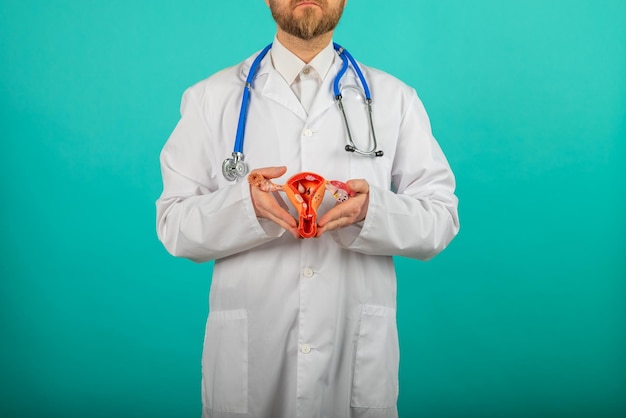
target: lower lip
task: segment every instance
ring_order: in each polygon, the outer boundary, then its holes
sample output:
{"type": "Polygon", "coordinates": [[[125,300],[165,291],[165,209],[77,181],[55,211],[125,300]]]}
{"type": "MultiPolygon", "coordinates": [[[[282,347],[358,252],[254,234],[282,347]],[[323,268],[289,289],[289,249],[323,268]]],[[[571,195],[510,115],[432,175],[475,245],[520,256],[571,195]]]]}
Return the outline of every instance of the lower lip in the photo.
{"type": "Polygon", "coordinates": [[[300,3],[295,7],[306,6],[318,6],[319,8],[319,4],[314,2],[302,2],[304,3],[300,3]]]}

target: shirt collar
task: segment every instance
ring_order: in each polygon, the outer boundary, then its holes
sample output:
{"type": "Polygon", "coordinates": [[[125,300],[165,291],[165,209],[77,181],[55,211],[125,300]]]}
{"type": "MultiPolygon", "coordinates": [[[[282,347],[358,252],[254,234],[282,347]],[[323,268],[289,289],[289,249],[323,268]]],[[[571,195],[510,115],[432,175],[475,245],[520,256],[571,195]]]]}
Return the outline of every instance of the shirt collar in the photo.
{"type": "Polygon", "coordinates": [[[294,82],[304,67],[308,66],[314,69],[322,80],[326,77],[334,60],[335,56],[332,40],[322,51],[319,52],[309,64],[305,63],[278,41],[279,40],[275,37],[272,48],[270,52],[273,66],[290,85],[294,82]]]}

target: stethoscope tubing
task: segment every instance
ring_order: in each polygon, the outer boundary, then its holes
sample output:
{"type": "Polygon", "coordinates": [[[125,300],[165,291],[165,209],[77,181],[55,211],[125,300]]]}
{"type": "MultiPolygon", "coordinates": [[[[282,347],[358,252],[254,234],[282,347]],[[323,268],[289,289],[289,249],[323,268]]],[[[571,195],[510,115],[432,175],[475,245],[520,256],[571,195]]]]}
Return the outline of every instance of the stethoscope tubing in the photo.
{"type": "MultiPolygon", "coordinates": [[[[333,47],[342,60],[343,64],[333,83],[333,92],[343,117],[348,136],[349,144],[344,147],[347,152],[354,152],[361,155],[379,157],[383,156],[383,151],[377,149],[377,143],[372,116],[372,101],[369,87],[359,66],[350,53],[337,43],[333,43],[333,47]],[[369,121],[373,143],[373,148],[367,151],[360,150],[353,141],[348,121],[342,101],[342,96],[339,84],[348,69],[351,63],[361,83],[368,108],[369,121]]],[[[222,170],[226,179],[233,181],[247,173],[247,165],[244,161],[243,149],[247,116],[250,103],[250,97],[252,89],[252,84],[260,67],[261,62],[274,44],[269,44],[259,53],[252,63],[247,76],[243,93],[233,153],[231,158],[224,160],[222,170]]]]}
{"type": "Polygon", "coordinates": [[[260,64],[271,48],[273,44],[269,44],[262,50],[252,63],[246,81],[243,93],[241,106],[234,148],[234,153],[238,153],[243,154],[243,147],[247,115],[250,101],[250,97],[252,84],[260,66],[260,64]]]}
{"type": "Polygon", "coordinates": [[[342,68],[335,78],[333,85],[335,97],[341,96],[339,85],[341,79],[348,69],[348,61],[351,63],[361,83],[364,90],[365,96],[368,101],[371,101],[371,95],[368,84],[360,68],[360,67],[352,56],[347,50],[337,43],[333,43],[334,48],[342,59],[343,60],[343,64],[342,68]]]}

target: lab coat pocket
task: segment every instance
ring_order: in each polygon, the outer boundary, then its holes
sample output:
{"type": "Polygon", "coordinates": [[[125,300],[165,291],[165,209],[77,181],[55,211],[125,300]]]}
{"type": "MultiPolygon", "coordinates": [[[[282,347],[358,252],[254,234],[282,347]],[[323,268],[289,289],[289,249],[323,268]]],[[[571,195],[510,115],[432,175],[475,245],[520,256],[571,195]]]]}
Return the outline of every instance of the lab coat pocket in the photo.
{"type": "Polygon", "coordinates": [[[351,406],[369,408],[392,408],[396,406],[398,391],[398,377],[399,355],[398,337],[395,314],[395,309],[382,306],[362,305],[358,338],[357,342],[354,369],[353,383],[351,401],[351,406]]]}
{"type": "Polygon", "coordinates": [[[216,411],[235,413],[247,413],[248,383],[248,326],[247,311],[242,309],[210,312],[206,328],[202,363],[203,387],[203,402],[205,408],[216,411]]]}

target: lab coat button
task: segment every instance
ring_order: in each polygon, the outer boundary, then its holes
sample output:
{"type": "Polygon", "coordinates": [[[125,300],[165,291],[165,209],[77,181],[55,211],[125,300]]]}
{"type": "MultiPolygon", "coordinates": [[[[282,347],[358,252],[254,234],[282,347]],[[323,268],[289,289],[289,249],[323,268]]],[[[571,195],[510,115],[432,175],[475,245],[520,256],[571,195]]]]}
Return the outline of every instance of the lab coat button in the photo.
{"type": "Polygon", "coordinates": [[[309,68],[308,66],[304,68],[302,72],[304,73],[302,74],[308,75],[310,71],[310,66],[309,68]]]}
{"type": "Polygon", "coordinates": [[[306,268],[304,268],[303,273],[304,277],[309,278],[311,278],[312,277],[314,273],[312,269],[308,267],[306,268]]]}
{"type": "Polygon", "coordinates": [[[303,136],[311,137],[313,135],[313,131],[309,129],[305,129],[307,130],[304,130],[303,134],[305,135],[303,136]]]}
{"type": "Polygon", "coordinates": [[[311,351],[311,346],[308,344],[302,344],[301,349],[302,353],[307,354],[309,354],[311,351]]]}

